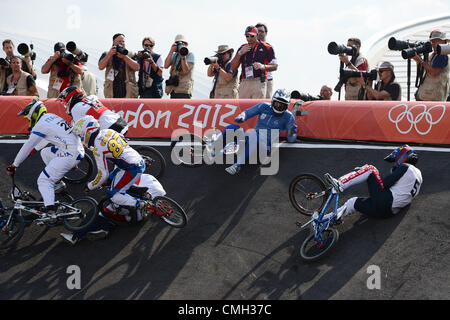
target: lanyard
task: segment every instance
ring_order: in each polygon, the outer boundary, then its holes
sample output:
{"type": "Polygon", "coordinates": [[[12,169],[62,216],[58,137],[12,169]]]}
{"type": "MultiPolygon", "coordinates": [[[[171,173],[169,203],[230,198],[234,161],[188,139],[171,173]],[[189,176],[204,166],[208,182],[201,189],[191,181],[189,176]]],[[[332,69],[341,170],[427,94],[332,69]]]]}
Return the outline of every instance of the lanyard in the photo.
{"type": "MultiPolygon", "coordinates": [[[[252,61],[254,61],[257,49],[259,47],[260,43],[259,41],[253,50],[252,61]]],[[[245,56],[244,60],[244,64],[247,65],[248,57],[248,52],[245,56]]]]}

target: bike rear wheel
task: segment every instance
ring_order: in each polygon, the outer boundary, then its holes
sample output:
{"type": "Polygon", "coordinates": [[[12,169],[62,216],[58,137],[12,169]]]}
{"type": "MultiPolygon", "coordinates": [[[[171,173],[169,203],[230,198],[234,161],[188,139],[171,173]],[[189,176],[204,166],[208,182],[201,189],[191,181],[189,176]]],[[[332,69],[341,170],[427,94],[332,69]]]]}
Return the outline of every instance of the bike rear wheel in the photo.
{"type": "Polygon", "coordinates": [[[315,212],[319,212],[323,209],[329,195],[329,191],[322,180],[318,177],[312,174],[303,174],[294,178],[291,182],[289,188],[289,198],[293,207],[303,215],[310,216],[315,212]]]}
{"type": "Polygon", "coordinates": [[[77,184],[84,183],[88,181],[94,170],[94,161],[89,154],[85,153],[84,158],[79,162],[77,166],[76,166],[66,173],[62,180],[68,183],[77,184]]]}
{"type": "Polygon", "coordinates": [[[158,212],[156,215],[160,216],[163,221],[169,225],[176,228],[180,228],[184,227],[187,223],[187,216],[183,208],[175,201],[169,198],[164,196],[155,197],[152,202],[158,212]]]}
{"type": "Polygon", "coordinates": [[[171,146],[171,157],[175,160],[175,164],[180,164],[187,167],[197,167],[203,165],[203,158],[204,152],[206,145],[202,138],[196,135],[192,134],[187,134],[176,137],[176,141],[172,141],[171,146]]]}
{"type": "Polygon", "coordinates": [[[166,161],[160,152],[154,148],[149,146],[140,146],[135,148],[135,149],[143,158],[145,162],[146,166],[145,173],[152,175],[158,179],[162,177],[164,173],[166,165],[166,161]]]}
{"type": "Polygon", "coordinates": [[[312,234],[306,238],[301,247],[300,251],[300,255],[303,260],[307,262],[311,262],[316,261],[321,258],[330,253],[331,249],[336,243],[339,237],[338,231],[334,228],[329,228],[323,231],[317,242],[314,238],[314,234],[312,234]]]}
{"type": "Polygon", "coordinates": [[[10,222],[8,226],[7,225],[8,220],[10,217],[11,213],[0,213],[0,249],[8,248],[12,246],[20,240],[23,235],[25,226],[25,222],[23,217],[18,213],[14,212],[10,222]]]}
{"type": "MultiPolygon", "coordinates": [[[[87,230],[95,220],[97,216],[98,212],[98,205],[97,201],[93,198],[89,197],[84,197],[74,201],[70,203],[70,206],[74,207],[81,210],[80,214],[75,214],[68,216],[63,217],[63,223],[65,228],[70,231],[75,232],[81,232],[87,230]]],[[[63,210],[71,211],[72,210],[66,207],[63,210]]]]}

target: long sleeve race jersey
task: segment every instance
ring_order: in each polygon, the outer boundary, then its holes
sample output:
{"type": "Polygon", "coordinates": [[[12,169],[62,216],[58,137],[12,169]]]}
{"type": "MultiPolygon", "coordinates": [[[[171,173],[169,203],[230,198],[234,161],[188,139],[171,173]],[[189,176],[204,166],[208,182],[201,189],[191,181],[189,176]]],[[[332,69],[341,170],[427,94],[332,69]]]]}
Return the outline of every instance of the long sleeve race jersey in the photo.
{"type": "Polygon", "coordinates": [[[84,149],[79,137],[72,132],[72,127],[62,118],[54,114],[46,113],[39,120],[33,128],[28,139],[18,153],[13,164],[17,168],[25,160],[33,149],[39,150],[46,146],[49,143],[55,146],[58,151],[62,153],[61,156],[69,156],[84,157],[84,149]]]}
{"type": "Polygon", "coordinates": [[[87,115],[93,116],[99,123],[101,129],[107,129],[111,127],[120,117],[120,115],[110,110],[101,103],[95,95],[91,95],[84,98],[79,102],[75,104],[71,110],[71,114],[74,124],[81,118],[87,115]]]}
{"type": "Polygon", "coordinates": [[[109,171],[107,163],[107,159],[110,159],[120,169],[127,171],[138,164],[143,160],[139,153],[129,146],[126,140],[122,135],[111,129],[98,130],[99,131],[93,143],[92,151],[97,165],[98,171],[96,178],[88,184],[88,188],[91,190],[98,188],[106,181],[109,175],[109,171]]]}
{"type": "Polygon", "coordinates": [[[412,165],[403,163],[399,166],[394,167],[391,174],[383,178],[383,184],[385,188],[389,188],[392,194],[393,200],[392,209],[399,209],[404,207],[411,203],[412,199],[417,196],[420,190],[423,181],[421,173],[419,169],[412,165]]]}
{"type": "Polygon", "coordinates": [[[295,119],[291,112],[287,109],[284,113],[280,114],[275,113],[272,109],[271,104],[264,102],[262,102],[244,111],[245,115],[245,121],[257,115],[259,116],[255,128],[256,132],[262,129],[267,129],[267,144],[270,145],[272,140],[271,133],[270,129],[275,129],[279,130],[278,135],[280,135],[286,129],[286,133],[288,142],[295,142],[297,136],[297,132],[295,124],[295,119]],[[294,127],[292,135],[289,135],[289,130],[294,127]]]}

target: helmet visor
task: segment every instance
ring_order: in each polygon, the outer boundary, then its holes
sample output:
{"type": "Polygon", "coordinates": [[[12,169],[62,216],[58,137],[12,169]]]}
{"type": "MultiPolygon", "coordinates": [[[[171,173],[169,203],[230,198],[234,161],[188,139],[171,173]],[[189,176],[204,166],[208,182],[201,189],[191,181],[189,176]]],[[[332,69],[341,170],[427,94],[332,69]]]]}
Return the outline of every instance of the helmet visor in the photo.
{"type": "Polygon", "coordinates": [[[279,101],[278,100],[274,100],[273,102],[272,100],[272,106],[275,112],[281,113],[287,110],[288,106],[288,103],[279,101]]]}

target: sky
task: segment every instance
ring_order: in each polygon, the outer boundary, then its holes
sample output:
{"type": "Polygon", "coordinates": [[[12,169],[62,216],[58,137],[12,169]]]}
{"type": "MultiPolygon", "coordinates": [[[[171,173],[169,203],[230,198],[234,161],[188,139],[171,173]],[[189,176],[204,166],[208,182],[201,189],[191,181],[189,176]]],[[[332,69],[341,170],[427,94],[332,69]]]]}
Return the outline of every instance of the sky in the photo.
{"type": "MultiPolygon", "coordinates": [[[[346,1],[288,1],[282,0],[274,1],[260,0],[253,2],[232,0],[219,2],[196,0],[146,1],[140,2],[114,0],[110,1],[96,0],[59,1],[49,0],[34,1],[28,0],[0,0],[2,11],[8,13],[1,16],[0,31],[49,40],[53,43],[74,41],[93,57],[110,48],[112,43],[112,35],[119,32],[125,34],[127,48],[134,51],[141,50],[141,41],[146,36],[151,36],[157,41],[154,51],[166,57],[176,35],[181,33],[189,40],[189,48],[196,58],[195,73],[203,82],[205,94],[212,88],[212,80],[206,78],[207,67],[203,62],[204,57],[213,55],[219,45],[226,44],[236,49],[245,42],[244,31],[247,26],[262,22],[268,26],[267,41],[274,47],[279,66],[274,75],[274,86],[318,95],[321,86],[325,84],[333,88],[338,80],[339,59],[327,52],[327,44],[333,41],[344,44],[350,36],[362,39],[361,50],[364,54],[364,42],[376,34],[421,18],[450,13],[450,0],[363,1],[354,2],[346,1]]],[[[335,92],[332,99],[338,99],[335,92]]]]}

